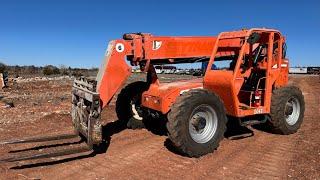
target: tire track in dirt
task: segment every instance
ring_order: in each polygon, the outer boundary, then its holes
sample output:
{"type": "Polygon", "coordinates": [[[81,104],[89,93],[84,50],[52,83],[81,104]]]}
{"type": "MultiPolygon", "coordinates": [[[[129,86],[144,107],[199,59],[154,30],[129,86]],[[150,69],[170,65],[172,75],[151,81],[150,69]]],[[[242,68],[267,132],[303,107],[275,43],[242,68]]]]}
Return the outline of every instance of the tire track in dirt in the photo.
{"type": "Polygon", "coordinates": [[[281,161],[283,160],[283,151],[278,149],[270,149],[270,147],[274,145],[274,141],[276,140],[276,136],[264,137],[268,134],[262,134],[261,136],[245,142],[234,142],[242,145],[241,146],[237,145],[233,147],[222,147],[229,150],[233,149],[235,153],[232,154],[223,159],[216,161],[211,162],[203,161],[201,165],[192,171],[198,172],[206,166],[212,167],[206,170],[202,174],[203,179],[208,176],[224,178],[229,177],[244,179],[249,178],[257,178],[261,177],[266,178],[270,177],[271,178],[280,177],[281,174],[275,166],[281,161]]]}

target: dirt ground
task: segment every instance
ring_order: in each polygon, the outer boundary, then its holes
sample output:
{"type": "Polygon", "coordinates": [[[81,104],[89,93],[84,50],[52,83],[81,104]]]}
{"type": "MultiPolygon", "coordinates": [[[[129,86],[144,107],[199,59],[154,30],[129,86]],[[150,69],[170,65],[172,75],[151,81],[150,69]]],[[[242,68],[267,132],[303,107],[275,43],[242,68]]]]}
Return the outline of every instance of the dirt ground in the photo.
{"type": "MultiPolygon", "coordinates": [[[[165,133],[153,129],[131,130],[119,125],[114,109],[114,101],[103,112],[104,130],[107,140],[104,146],[104,152],[97,154],[88,152],[56,158],[28,161],[24,161],[17,163],[0,163],[0,179],[109,179],[113,178],[128,179],[242,179],[320,179],[320,80],[319,76],[290,76],[290,83],[298,86],[302,89],[306,103],[306,109],[304,121],[300,130],[295,134],[286,136],[273,134],[259,128],[248,127],[247,131],[253,132],[253,136],[245,138],[234,140],[228,136],[222,141],[219,148],[212,153],[200,158],[190,158],[179,155],[170,144],[165,133]]],[[[72,132],[70,112],[70,101],[71,79],[60,79],[58,80],[24,81],[16,83],[4,92],[0,92],[0,96],[12,100],[15,106],[14,108],[6,108],[0,107],[0,140],[37,135],[59,134],[72,132]]],[[[43,143],[0,146],[0,158],[15,153],[44,152],[64,148],[81,146],[85,144],[77,138],[59,141],[48,144],[43,143]]],[[[178,77],[162,76],[161,81],[168,81],[178,77]]],[[[130,81],[137,80],[139,77],[133,77],[130,81]]],[[[232,134],[233,130],[228,129],[227,133],[232,134]]],[[[178,76],[182,78],[191,78],[186,76],[178,76]]]]}

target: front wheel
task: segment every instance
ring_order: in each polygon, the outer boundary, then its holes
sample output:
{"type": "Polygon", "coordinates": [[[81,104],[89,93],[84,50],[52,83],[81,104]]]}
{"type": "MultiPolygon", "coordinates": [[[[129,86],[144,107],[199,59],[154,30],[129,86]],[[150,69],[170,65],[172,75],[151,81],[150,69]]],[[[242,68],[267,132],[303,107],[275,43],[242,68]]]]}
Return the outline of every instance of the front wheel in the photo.
{"type": "Polygon", "coordinates": [[[128,128],[135,129],[143,128],[144,127],[143,118],[144,120],[143,114],[143,110],[141,106],[141,99],[142,93],[148,89],[148,85],[146,82],[138,81],[130,84],[123,88],[119,94],[116,103],[116,112],[118,117],[120,121],[126,124],[128,128]]]}
{"type": "Polygon", "coordinates": [[[218,146],[224,135],[227,119],[223,103],[218,96],[205,90],[191,90],[178,97],[176,101],[171,108],[171,110],[168,114],[167,128],[169,133],[169,137],[175,147],[184,154],[190,157],[198,157],[214,151],[218,146]]]}
{"type": "Polygon", "coordinates": [[[271,118],[269,121],[271,125],[276,133],[285,134],[291,134],[296,132],[300,127],[302,123],[305,109],[305,105],[304,98],[300,89],[296,87],[292,86],[288,86],[274,90],[272,95],[271,106],[270,114],[271,118]]]}

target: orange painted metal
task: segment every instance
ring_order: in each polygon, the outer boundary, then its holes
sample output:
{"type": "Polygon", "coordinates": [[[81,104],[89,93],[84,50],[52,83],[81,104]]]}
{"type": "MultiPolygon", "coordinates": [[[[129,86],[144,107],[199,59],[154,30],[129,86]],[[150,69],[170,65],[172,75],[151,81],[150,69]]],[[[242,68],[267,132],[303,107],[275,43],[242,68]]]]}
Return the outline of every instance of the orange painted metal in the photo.
{"type": "Polygon", "coordinates": [[[145,59],[157,59],[176,58],[180,58],[197,57],[206,56],[210,55],[211,52],[216,39],[215,37],[155,37],[151,36],[147,39],[146,40],[146,44],[147,44],[146,48],[150,48],[150,50],[145,52],[145,59]],[[155,50],[158,47],[150,47],[153,43],[151,42],[161,42],[159,49],[155,50]]]}
{"type": "Polygon", "coordinates": [[[151,108],[151,109],[159,111],[165,114],[170,110],[171,105],[175,102],[176,98],[185,92],[189,91],[191,89],[202,89],[203,87],[203,79],[201,78],[197,78],[199,79],[195,79],[182,81],[171,83],[151,84],[148,90],[143,93],[142,100],[142,105],[145,107],[151,108]]]}
{"type": "Polygon", "coordinates": [[[131,53],[130,45],[126,42],[122,40],[117,40],[115,41],[111,41],[106,52],[105,57],[103,64],[100,68],[96,79],[97,81],[97,91],[100,95],[102,107],[106,106],[110,101],[114,95],[125,82],[131,73],[131,67],[125,61],[126,55],[131,53]],[[118,49],[123,48],[125,49],[118,49]]]}

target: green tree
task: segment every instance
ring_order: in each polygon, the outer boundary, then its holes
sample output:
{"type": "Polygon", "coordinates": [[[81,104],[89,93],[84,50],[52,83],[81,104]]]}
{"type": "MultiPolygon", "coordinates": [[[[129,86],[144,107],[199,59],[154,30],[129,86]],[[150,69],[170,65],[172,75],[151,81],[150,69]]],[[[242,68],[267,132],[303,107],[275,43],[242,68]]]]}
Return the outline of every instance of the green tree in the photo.
{"type": "Polygon", "coordinates": [[[60,72],[59,68],[55,67],[57,66],[50,65],[48,65],[44,67],[43,70],[43,74],[46,75],[53,75],[60,74],[60,72]]]}

